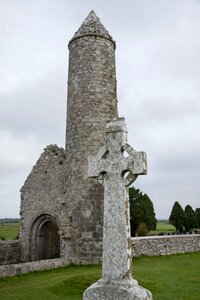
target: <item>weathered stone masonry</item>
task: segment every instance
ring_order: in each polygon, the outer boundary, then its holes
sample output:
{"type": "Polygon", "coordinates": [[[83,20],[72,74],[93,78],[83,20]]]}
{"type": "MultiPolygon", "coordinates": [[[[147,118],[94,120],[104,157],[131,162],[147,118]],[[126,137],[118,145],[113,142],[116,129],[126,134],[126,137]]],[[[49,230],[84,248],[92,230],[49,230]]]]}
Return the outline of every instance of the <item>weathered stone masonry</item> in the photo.
{"type": "Polygon", "coordinates": [[[62,204],[64,192],[64,184],[65,174],[64,170],[65,158],[65,150],[55,145],[49,145],[44,151],[31,172],[21,190],[21,223],[20,242],[22,246],[21,257],[21,261],[32,261],[47,258],[60,257],[60,238],[57,233],[61,227],[62,221],[62,204]],[[57,246],[57,250],[53,248],[57,246]],[[47,233],[49,230],[49,236],[47,233]]]}
{"type": "MultiPolygon", "coordinates": [[[[168,255],[182,253],[196,252],[200,251],[200,235],[189,235],[167,236],[162,236],[142,237],[132,238],[132,256],[137,257],[142,255],[147,256],[155,256],[168,255]]],[[[0,277],[11,276],[30,272],[35,271],[39,271],[47,269],[51,269],[68,265],[69,264],[68,259],[58,259],[44,260],[36,262],[21,263],[15,264],[15,257],[16,251],[19,256],[19,246],[18,241],[1,241],[0,244],[1,261],[4,265],[0,266],[0,277]]]]}
{"type": "Polygon", "coordinates": [[[19,262],[20,261],[21,249],[19,240],[11,240],[9,241],[0,241],[0,265],[10,264],[14,264],[19,262]]]}
{"type": "Polygon", "coordinates": [[[158,236],[142,237],[138,237],[132,238],[132,255],[135,257],[144,255],[145,256],[152,256],[169,255],[183,253],[196,252],[200,251],[200,235],[194,234],[196,235],[185,235],[163,236],[158,236]]]}
{"type": "Polygon", "coordinates": [[[66,140],[67,170],[66,189],[67,213],[72,220],[71,233],[71,239],[73,247],[73,251],[75,261],[92,263],[101,260],[102,241],[103,206],[103,186],[95,179],[87,178],[87,160],[89,155],[95,154],[104,143],[106,122],[117,115],[116,84],[115,59],[115,43],[105,28],[100,22],[94,12],[91,13],[69,43],[69,62],[68,85],[66,140]]]}
{"type": "Polygon", "coordinates": [[[97,262],[101,260],[102,246],[103,188],[97,179],[87,178],[87,159],[89,155],[95,154],[104,143],[106,121],[118,116],[117,115],[115,57],[115,43],[94,12],[92,11],[69,43],[69,60],[68,85],[66,143],[66,150],[52,144],[46,148],[28,177],[21,191],[21,226],[20,241],[22,246],[21,261],[30,261],[52,258],[61,256],[74,263],[97,262]]]}
{"type": "Polygon", "coordinates": [[[65,259],[57,258],[54,259],[49,259],[31,262],[11,264],[5,265],[0,266],[0,278],[6,277],[9,276],[13,276],[21,274],[29,273],[30,272],[46,270],[62,267],[66,266],[68,264],[67,263],[65,259]]]}

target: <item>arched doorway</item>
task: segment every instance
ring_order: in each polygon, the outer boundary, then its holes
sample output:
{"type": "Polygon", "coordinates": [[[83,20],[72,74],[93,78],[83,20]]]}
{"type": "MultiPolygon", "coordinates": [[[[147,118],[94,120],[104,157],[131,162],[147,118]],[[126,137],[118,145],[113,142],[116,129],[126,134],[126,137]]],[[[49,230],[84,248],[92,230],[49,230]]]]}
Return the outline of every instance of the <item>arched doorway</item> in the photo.
{"type": "Polygon", "coordinates": [[[60,237],[58,233],[59,229],[54,217],[53,217],[49,215],[43,215],[39,217],[38,217],[33,224],[31,234],[31,260],[39,260],[55,258],[60,257],[60,237]]]}

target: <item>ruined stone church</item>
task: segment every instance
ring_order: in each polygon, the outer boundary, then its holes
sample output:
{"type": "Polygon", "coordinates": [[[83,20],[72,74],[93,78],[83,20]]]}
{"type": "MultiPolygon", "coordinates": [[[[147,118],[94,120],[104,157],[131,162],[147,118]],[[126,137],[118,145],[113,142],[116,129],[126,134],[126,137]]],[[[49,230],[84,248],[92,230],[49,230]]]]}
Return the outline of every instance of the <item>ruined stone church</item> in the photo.
{"type": "Polygon", "coordinates": [[[92,10],[79,29],[69,42],[69,57],[67,111],[66,136],[66,142],[65,149],[52,145],[46,147],[27,178],[21,190],[21,226],[20,237],[22,261],[32,261],[51,258],[63,257],[70,263],[92,263],[101,261],[102,245],[103,203],[103,185],[96,179],[88,178],[87,173],[88,156],[96,154],[105,141],[105,131],[106,123],[111,119],[117,117],[117,105],[115,59],[115,42],[94,12],[92,10]]]}

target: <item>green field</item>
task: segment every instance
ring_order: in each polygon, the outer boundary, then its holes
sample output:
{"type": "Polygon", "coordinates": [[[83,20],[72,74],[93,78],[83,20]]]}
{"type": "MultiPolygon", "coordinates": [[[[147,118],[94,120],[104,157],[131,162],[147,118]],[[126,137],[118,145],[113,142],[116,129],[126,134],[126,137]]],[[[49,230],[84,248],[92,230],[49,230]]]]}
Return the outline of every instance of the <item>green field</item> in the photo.
{"type": "MultiPolygon", "coordinates": [[[[19,230],[20,224],[18,223],[4,223],[0,224],[0,241],[1,239],[6,240],[11,240],[15,239],[18,235],[19,234],[19,230]]],[[[159,233],[160,232],[166,232],[175,231],[175,227],[169,224],[158,222],[157,225],[156,231],[152,231],[151,230],[150,235],[154,235],[159,233]]]]}
{"type": "Polygon", "coordinates": [[[165,232],[176,231],[176,229],[173,225],[166,223],[162,223],[158,222],[157,225],[156,230],[160,232],[160,231],[165,232]]]}
{"type": "Polygon", "coordinates": [[[19,230],[20,224],[18,223],[2,223],[4,224],[0,224],[0,241],[1,239],[4,240],[11,240],[15,239],[18,235],[19,234],[19,230]]]}
{"type": "MultiPolygon", "coordinates": [[[[134,278],[138,280],[140,284],[150,290],[153,294],[153,300],[200,300],[200,253],[193,253],[191,254],[183,254],[170,256],[156,257],[147,257],[135,258],[133,264],[134,278]]],[[[0,300],[41,300],[45,299],[52,300],[78,300],[82,299],[82,293],[87,287],[101,277],[101,265],[93,265],[89,266],[71,266],[48,271],[38,272],[2,279],[0,281],[0,300]]]]}
{"type": "Polygon", "coordinates": [[[176,228],[172,225],[167,223],[159,222],[158,221],[156,228],[156,230],[152,231],[154,230],[150,231],[150,235],[157,235],[162,232],[164,233],[164,232],[166,233],[171,232],[175,232],[176,230],[176,228]]]}

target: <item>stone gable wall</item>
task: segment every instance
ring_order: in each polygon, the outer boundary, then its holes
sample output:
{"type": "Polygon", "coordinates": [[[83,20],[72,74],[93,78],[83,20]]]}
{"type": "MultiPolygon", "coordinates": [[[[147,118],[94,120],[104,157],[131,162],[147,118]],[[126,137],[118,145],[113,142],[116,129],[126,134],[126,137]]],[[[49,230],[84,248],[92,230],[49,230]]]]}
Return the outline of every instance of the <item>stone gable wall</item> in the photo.
{"type": "Polygon", "coordinates": [[[55,145],[50,145],[45,148],[39,159],[26,180],[24,185],[21,190],[21,209],[20,207],[21,222],[20,239],[22,246],[22,261],[29,261],[33,258],[30,249],[34,248],[33,241],[31,246],[30,238],[32,238],[34,234],[32,230],[35,221],[43,215],[51,216],[55,221],[60,230],[62,222],[62,204],[64,200],[65,186],[65,178],[64,167],[66,159],[65,154],[65,150],[55,145]]]}

